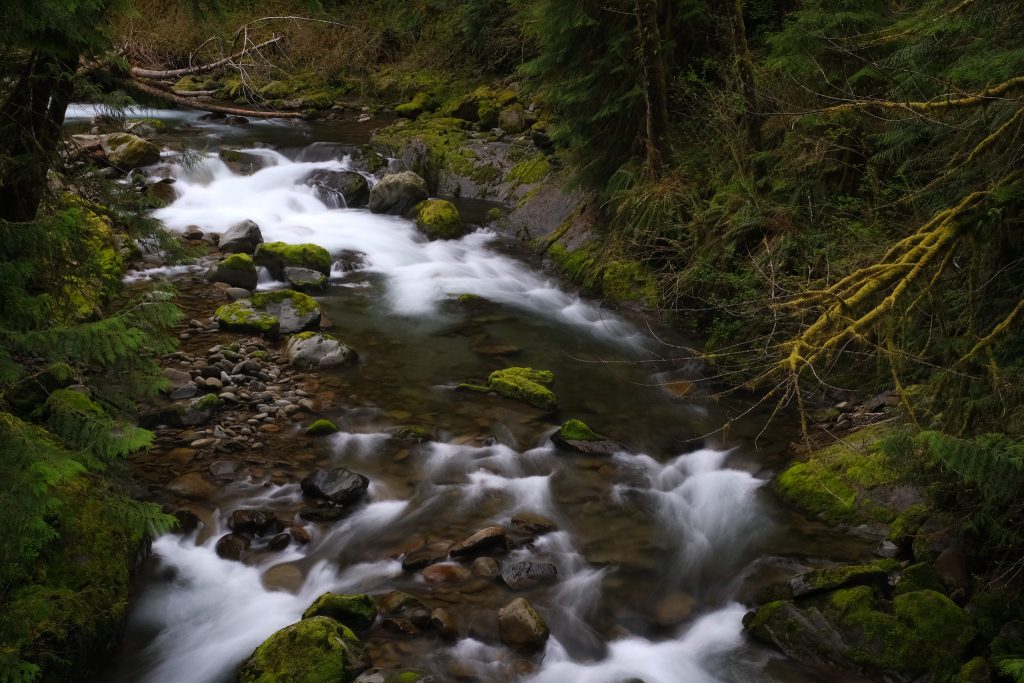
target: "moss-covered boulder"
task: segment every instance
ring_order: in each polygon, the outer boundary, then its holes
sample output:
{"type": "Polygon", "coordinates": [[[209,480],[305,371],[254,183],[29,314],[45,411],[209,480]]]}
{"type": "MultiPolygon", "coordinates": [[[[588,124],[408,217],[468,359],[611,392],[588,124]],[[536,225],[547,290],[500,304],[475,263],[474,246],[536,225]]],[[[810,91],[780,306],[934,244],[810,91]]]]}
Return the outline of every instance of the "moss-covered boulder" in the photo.
{"type": "Polygon", "coordinates": [[[292,336],[288,341],[285,351],[289,364],[310,369],[322,369],[350,364],[356,361],[357,353],[329,334],[306,332],[292,336]]]}
{"type": "Polygon", "coordinates": [[[588,455],[610,456],[625,449],[621,445],[595,432],[581,420],[575,419],[570,419],[563,424],[551,438],[554,443],[561,448],[588,455]]]}
{"type": "Polygon", "coordinates": [[[317,419],[306,428],[305,434],[309,436],[323,436],[333,434],[339,431],[338,427],[332,422],[326,419],[317,419]]]}
{"type": "Polygon", "coordinates": [[[233,173],[244,176],[249,176],[263,168],[266,162],[265,158],[257,154],[240,150],[232,149],[223,149],[218,152],[218,156],[233,173]]]}
{"type": "Polygon", "coordinates": [[[218,262],[207,274],[207,279],[212,282],[223,282],[232,286],[252,290],[256,288],[258,278],[256,266],[249,254],[235,253],[218,262]]]}
{"type": "Polygon", "coordinates": [[[377,613],[377,606],[373,597],[366,594],[340,594],[328,592],[317,598],[303,614],[303,619],[319,616],[328,617],[337,621],[354,630],[360,631],[370,628],[376,619],[377,613]]]}
{"type": "Polygon", "coordinates": [[[412,211],[419,203],[427,199],[428,195],[427,183],[422,177],[410,171],[386,175],[371,189],[369,201],[369,209],[374,213],[383,213],[399,215],[405,215],[412,211]]]}
{"type": "Polygon", "coordinates": [[[395,112],[399,117],[413,119],[417,118],[423,113],[436,111],[441,104],[427,92],[419,92],[408,102],[402,104],[395,107],[395,112]]]}
{"type": "Polygon", "coordinates": [[[329,252],[322,247],[312,244],[299,244],[293,245],[282,242],[261,243],[257,248],[254,255],[255,264],[265,267],[275,279],[282,281],[285,277],[285,268],[290,266],[309,269],[320,273],[326,276],[330,276],[331,266],[331,257],[329,252]]]}
{"type": "Polygon", "coordinates": [[[520,104],[514,104],[500,110],[498,117],[498,126],[503,130],[509,133],[516,134],[523,132],[527,127],[527,119],[525,110],[520,104]]]}
{"type": "Polygon", "coordinates": [[[137,136],[127,133],[115,133],[101,137],[101,145],[107,160],[111,165],[125,171],[155,164],[160,161],[160,148],[155,144],[137,136]]]}
{"type": "Polygon", "coordinates": [[[375,668],[367,671],[358,677],[354,683],[434,683],[437,679],[433,676],[421,671],[412,670],[390,669],[379,669],[375,668]]]}
{"type": "Polygon", "coordinates": [[[319,326],[321,314],[319,307],[313,299],[307,295],[290,290],[276,290],[269,292],[258,292],[250,298],[223,305],[216,310],[214,317],[222,329],[233,331],[260,334],[270,337],[298,332],[319,326]]]}
{"type": "Polygon", "coordinates": [[[449,201],[438,199],[432,199],[420,203],[416,210],[416,226],[423,234],[432,239],[456,239],[462,236],[465,231],[458,209],[449,201]]]}
{"type": "Polygon", "coordinates": [[[551,371],[520,367],[512,367],[492,372],[489,376],[487,385],[478,385],[466,383],[460,384],[458,388],[464,391],[493,392],[505,397],[525,402],[540,409],[550,411],[557,409],[557,397],[548,387],[554,382],[554,375],[551,371]]]}
{"type": "Polygon", "coordinates": [[[790,581],[793,597],[800,597],[828,591],[843,587],[862,585],[886,586],[889,577],[899,566],[895,560],[887,559],[865,564],[830,567],[817,569],[796,576],[790,581]]]}
{"type": "Polygon", "coordinates": [[[349,628],[329,617],[317,616],[303,620],[277,631],[254,651],[241,667],[238,677],[239,683],[351,683],[363,671],[369,668],[370,660],[361,642],[349,628]]]}

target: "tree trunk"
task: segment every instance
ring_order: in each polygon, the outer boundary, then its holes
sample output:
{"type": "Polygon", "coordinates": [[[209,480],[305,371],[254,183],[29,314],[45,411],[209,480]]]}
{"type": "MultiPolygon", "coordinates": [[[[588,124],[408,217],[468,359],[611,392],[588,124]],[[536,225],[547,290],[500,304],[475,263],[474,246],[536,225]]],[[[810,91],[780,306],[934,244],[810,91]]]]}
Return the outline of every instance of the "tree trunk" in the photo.
{"type": "Polygon", "coordinates": [[[56,155],[66,111],[73,93],[73,79],[78,61],[35,51],[30,55],[21,75],[0,109],[0,150],[4,156],[0,168],[0,221],[25,222],[34,219],[47,187],[47,174],[56,155]]]}
{"type": "Polygon", "coordinates": [[[742,0],[725,0],[729,12],[730,30],[732,37],[735,63],[745,107],[744,120],[751,148],[756,148],[760,140],[760,117],[758,111],[758,100],[755,86],[753,62],[747,41],[743,11],[742,0]]]}
{"type": "Polygon", "coordinates": [[[664,48],[658,21],[658,0],[635,0],[635,10],[638,24],[639,54],[642,70],[645,110],[645,129],[644,133],[645,155],[644,170],[651,177],[655,177],[661,172],[671,155],[667,76],[664,48]]]}
{"type": "Polygon", "coordinates": [[[232,115],[259,118],[298,118],[304,115],[300,112],[274,111],[275,110],[264,111],[219,105],[195,100],[190,97],[180,95],[171,91],[165,90],[137,79],[126,79],[119,82],[125,87],[189,108],[232,115]]]}

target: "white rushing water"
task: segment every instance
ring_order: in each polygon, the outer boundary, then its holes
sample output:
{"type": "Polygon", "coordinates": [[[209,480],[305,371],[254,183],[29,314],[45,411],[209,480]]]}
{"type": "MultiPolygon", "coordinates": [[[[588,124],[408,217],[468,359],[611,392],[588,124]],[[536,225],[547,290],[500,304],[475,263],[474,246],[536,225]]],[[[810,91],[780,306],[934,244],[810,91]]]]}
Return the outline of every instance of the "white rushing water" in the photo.
{"type": "Polygon", "coordinates": [[[237,176],[217,157],[207,156],[190,168],[175,167],[177,200],[154,214],[171,230],[182,231],[194,224],[205,231],[222,232],[242,220],[251,219],[259,225],[266,242],[315,243],[336,254],[348,249],[366,254],[367,271],[385,276],[387,303],[397,315],[426,316],[433,314],[442,301],[463,294],[472,294],[628,344],[642,344],[643,336],[616,316],[559,288],[555,282],[525,265],[490,248],[498,236],[483,228],[456,240],[427,241],[408,219],[374,214],[366,210],[330,209],[304,181],[317,169],[341,170],[350,168],[348,159],[297,163],[270,149],[245,150],[263,157],[269,165],[250,176],[237,176]]]}
{"type": "MultiPolygon", "coordinates": [[[[636,678],[648,683],[709,683],[760,680],[759,674],[722,665],[722,658],[742,645],[742,606],[721,599],[702,604],[692,620],[649,637],[623,631],[607,644],[598,623],[616,567],[593,564],[574,528],[573,509],[559,500],[552,482],[566,464],[550,442],[520,450],[497,444],[483,447],[452,443],[428,443],[417,446],[406,462],[409,486],[373,476],[389,466],[390,433],[339,433],[332,437],[333,462],[370,475],[367,503],[333,525],[305,524],[313,539],[308,545],[258,557],[252,565],[218,558],[214,544],[226,530],[228,511],[219,511],[201,536],[159,538],[152,547],[162,581],[152,582],[132,607],[129,628],[156,635],[119,674],[119,683],[226,683],[252,649],[276,630],[297,620],[314,599],[325,591],[382,593],[423,579],[404,574],[392,548],[379,546],[381,537],[421,538],[439,516],[479,528],[489,523],[507,524],[516,512],[530,511],[551,517],[560,528],[513,552],[504,562],[524,560],[553,563],[559,580],[533,603],[551,626],[551,638],[536,668],[524,674],[501,645],[468,636],[436,649],[434,662],[457,661],[484,681],[530,681],[534,683],[619,683],[636,678]],[[267,574],[285,570],[289,581],[268,584],[267,574]]],[[[365,253],[367,270],[383,277],[387,305],[396,316],[431,316],[446,299],[469,292],[598,337],[638,344],[642,336],[624,321],[566,291],[540,273],[492,249],[497,236],[481,229],[459,240],[427,242],[407,219],[327,207],[303,181],[316,169],[346,169],[348,161],[294,162],[272,150],[258,149],[269,165],[249,177],[235,176],[217,157],[207,157],[194,168],[175,167],[177,200],[156,214],[173,231],[193,225],[217,233],[246,218],[258,223],[266,241],[313,242],[336,254],[347,249],[365,253]]],[[[728,452],[703,449],[660,462],[651,456],[621,453],[603,462],[611,481],[629,481],[606,488],[606,504],[639,509],[666,540],[668,550],[658,559],[661,584],[698,595],[710,582],[726,583],[743,567],[751,543],[765,528],[755,495],[761,480],[728,466],[728,452]]],[[[231,484],[234,507],[294,507],[302,496],[296,483],[275,486],[255,478],[231,484]]]]}

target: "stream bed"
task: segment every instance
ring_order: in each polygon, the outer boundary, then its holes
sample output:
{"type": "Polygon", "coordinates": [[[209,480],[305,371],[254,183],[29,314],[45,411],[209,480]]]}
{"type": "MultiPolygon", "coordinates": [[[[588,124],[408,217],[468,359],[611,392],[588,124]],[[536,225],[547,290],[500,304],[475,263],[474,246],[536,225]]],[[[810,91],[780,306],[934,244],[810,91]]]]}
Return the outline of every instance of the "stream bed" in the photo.
{"type": "MultiPolygon", "coordinates": [[[[872,547],[796,517],[777,504],[766,486],[795,434],[739,399],[717,400],[700,387],[702,367],[681,349],[686,340],[588,301],[543,270],[523,248],[483,226],[459,240],[428,242],[408,219],[327,205],[305,181],[314,170],[350,168],[349,152],[368,139],[370,124],[261,121],[238,127],[200,119],[196,112],[146,112],[167,122],[165,163],[153,174],[175,177],[176,201],[155,213],[172,231],[221,232],[245,218],[257,222],[266,241],[319,244],[335,254],[358,252],[364,257],[356,269],[335,269],[326,292],[316,297],[334,335],[359,352],[357,365],[318,373],[317,384],[338,398],[321,412],[342,431],[312,440],[297,420],[267,443],[283,475],[245,466],[204,502],[206,524],[189,535],[169,534],[156,539],[129,609],[128,636],[107,680],[119,683],[227,683],[256,646],[278,629],[294,622],[325,591],[380,594],[399,589],[453,615],[459,637],[447,641],[428,631],[404,636],[375,627],[362,637],[376,666],[423,669],[443,681],[532,681],[537,683],[808,682],[822,679],[743,636],[744,601],[803,558],[866,559],[872,547]],[[468,563],[444,562],[428,572],[402,570],[402,556],[424,542],[454,542],[523,514],[542,515],[556,527],[492,557],[501,566],[524,561],[554,565],[557,578],[517,590],[470,571],[468,563]],[[255,547],[238,562],[220,558],[214,549],[235,509],[261,509],[302,524],[312,541],[277,552],[255,547]],[[368,496],[339,521],[301,522],[301,477],[316,467],[340,466],[370,479],[368,496]],[[553,370],[559,409],[551,414],[497,396],[458,392],[456,386],[510,365],[553,370]],[[541,652],[522,654],[501,645],[496,612],[517,597],[526,597],[550,626],[551,636],[541,652]],[[562,422],[575,417],[625,447],[613,457],[589,457],[557,449],[549,438],[562,422]],[[266,166],[250,176],[236,175],[215,156],[221,144],[261,155],[266,166]],[[419,444],[397,436],[412,425],[433,435],[419,444]],[[265,579],[283,566],[298,579],[284,585],[265,579]],[[181,149],[200,153],[182,162],[181,149]]],[[[95,112],[80,106],[69,112],[69,126],[79,125],[95,112]]],[[[188,268],[159,270],[173,280],[188,268]]],[[[283,286],[262,278],[263,290],[283,286]]],[[[239,337],[222,333],[218,343],[239,337]]]]}

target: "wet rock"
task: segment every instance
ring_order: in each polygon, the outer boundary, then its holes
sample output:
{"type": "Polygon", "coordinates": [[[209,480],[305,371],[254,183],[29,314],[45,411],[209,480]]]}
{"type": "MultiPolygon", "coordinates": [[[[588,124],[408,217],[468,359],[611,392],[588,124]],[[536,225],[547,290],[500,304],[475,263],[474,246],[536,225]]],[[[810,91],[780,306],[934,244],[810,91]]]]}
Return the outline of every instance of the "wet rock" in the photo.
{"type": "Polygon", "coordinates": [[[218,556],[224,559],[238,561],[246,550],[250,547],[251,543],[249,538],[241,534],[231,533],[220,538],[215,546],[215,550],[218,556]]]}
{"type": "Polygon", "coordinates": [[[369,668],[371,663],[363,645],[349,628],[327,617],[313,617],[288,626],[278,631],[257,648],[243,664],[238,675],[238,683],[269,683],[285,681],[351,681],[360,673],[369,668]]]}
{"type": "Polygon", "coordinates": [[[306,184],[314,188],[319,199],[331,208],[359,208],[367,205],[370,195],[370,189],[366,178],[357,172],[347,170],[337,171],[325,169],[318,169],[306,180],[306,184]]]}
{"type": "Polygon", "coordinates": [[[274,338],[280,334],[289,334],[313,328],[319,325],[321,316],[320,309],[314,300],[307,295],[290,290],[276,290],[253,294],[251,298],[223,305],[216,310],[214,317],[221,328],[227,330],[260,334],[274,338]]]}
{"type": "Polygon", "coordinates": [[[340,467],[329,470],[318,469],[301,481],[301,487],[304,494],[311,497],[326,499],[336,504],[345,505],[358,501],[365,493],[369,484],[367,477],[344,468],[340,467]]]}
{"type": "Polygon", "coordinates": [[[309,269],[320,273],[325,276],[329,276],[332,262],[330,254],[325,248],[310,243],[293,245],[282,242],[273,242],[260,244],[254,255],[255,264],[265,267],[275,279],[281,280],[285,279],[285,267],[292,267],[309,269]]]}
{"type": "Polygon", "coordinates": [[[817,569],[803,573],[793,578],[790,583],[793,597],[795,598],[833,590],[839,588],[860,585],[872,585],[883,586],[887,585],[889,575],[899,566],[894,560],[881,560],[870,564],[832,567],[817,569]]]}
{"type": "Polygon", "coordinates": [[[433,564],[444,561],[447,557],[452,544],[446,541],[438,541],[436,542],[426,542],[420,546],[406,553],[402,560],[402,566],[404,571],[417,571],[433,564]]]}
{"type": "Polygon", "coordinates": [[[166,489],[171,493],[185,498],[202,499],[207,499],[213,496],[216,492],[216,487],[211,483],[204,479],[200,473],[196,472],[191,472],[179,476],[173,479],[166,485],[166,489]]]}
{"type": "Polygon", "coordinates": [[[305,333],[292,336],[285,347],[285,353],[289,364],[306,369],[321,369],[340,366],[355,362],[357,354],[351,349],[332,336],[324,333],[305,333]]]}
{"type": "Polygon", "coordinates": [[[311,535],[304,528],[297,526],[293,526],[288,528],[287,532],[296,540],[296,542],[302,545],[308,544],[312,539],[311,535]]]}
{"type": "Polygon", "coordinates": [[[194,382],[190,381],[172,390],[168,397],[172,400],[181,400],[195,397],[199,392],[198,385],[194,382]]]}
{"type": "Polygon", "coordinates": [[[602,456],[610,456],[625,450],[623,446],[594,432],[583,421],[572,419],[564,423],[551,438],[554,443],[561,448],[587,455],[602,456]]]}
{"type": "Polygon", "coordinates": [[[681,592],[676,592],[658,600],[652,615],[656,623],[664,627],[672,627],[680,624],[686,620],[692,612],[694,605],[694,600],[691,595],[681,592]]]}
{"type": "Polygon", "coordinates": [[[273,566],[264,572],[261,576],[261,584],[268,590],[273,591],[288,592],[294,594],[298,594],[304,582],[304,577],[300,568],[293,564],[286,563],[273,566]]]}
{"type": "Polygon", "coordinates": [[[343,272],[352,272],[364,268],[367,264],[366,253],[355,250],[342,250],[339,254],[334,264],[334,268],[343,272]]]}
{"type": "Polygon", "coordinates": [[[173,516],[178,520],[178,525],[175,532],[187,535],[197,530],[202,522],[198,515],[191,510],[182,509],[176,511],[173,516]]]}
{"type": "Polygon", "coordinates": [[[250,256],[243,253],[231,255],[215,264],[207,274],[208,282],[222,282],[234,287],[251,290],[256,288],[258,278],[256,267],[250,256]]]}
{"type": "Polygon", "coordinates": [[[394,617],[387,617],[381,620],[381,628],[388,632],[398,635],[414,636],[421,634],[421,629],[407,619],[394,617]]]}
{"type": "Polygon", "coordinates": [[[329,617],[357,631],[365,630],[371,627],[376,619],[378,610],[376,603],[370,595],[364,594],[340,594],[328,592],[317,598],[313,603],[303,614],[303,619],[318,616],[324,616],[329,617]]]}
{"type": "Polygon", "coordinates": [[[263,535],[269,531],[276,532],[281,529],[281,525],[275,513],[267,511],[248,509],[238,509],[233,511],[229,518],[228,525],[231,530],[237,533],[255,535],[263,535]]]}
{"type": "Polygon", "coordinates": [[[443,563],[433,564],[424,568],[420,573],[427,585],[460,583],[470,578],[472,574],[471,571],[458,563],[447,562],[443,563]]]}
{"type": "Polygon", "coordinates": [[[327,282],[327,276],[317,271],[306,268],[291,266],[284,267],[284,279],[292,289],[306,293],[317,293],[321,292],[326,288],[327,282]]]}
{"type": "Polygon", "coordinates": [[[232,172],[238,175],[247,176],[252,175],[264,167],[266,159],[255,153],[232,149],[223,149],[219,151],[218,156],[232,172]]]}
{"type": "Polygon", "coordinates": [[[499,575],[501,571],[497,561],[493,558],[484,556],[476,558],[471,565],[471,569],[475,575],[485,578],[493,578],[499,575]]]}
{"type": "Polygon", "coordinates": [[[253,254],[259,245],[263,243],[262,233],[258,225],[253,220],[244,220],[230,227],[220,238],[218,246],[219,250],[224,253],[236,253],[253,254]]]}
{"type": "Polygon", "coordinates": [[[431,199],[419,204],[417,208],[416,223],[418,230],[430,239],[456,239],[462,236],[465,232],[461,218],[457,208],[448,201],[439,199],[431,199]]]}
{"type": "Polygon", "coordinates": [[[525,561],[510,563],[502,567],[501,574],[502,581],[512,590],[524,590],[542,584],[554,583],[558,577],[557,567],[550,563],[525,561]]]}
{"type": "Polygon", "coordinates": [[[556,522],[542,515],[529,512],[519,513],[512,517],[511,522],[511,526],[515,529],[524,533],[534,536],[542,535],[550,532],[557,528],[556,522]]]}
{"type": "Polygon", "coordinates": [[[344,517],[346,512],[342,506],[325,505],[309,508],[303,508],[299,513],[300,518],[307,521],[319,523],[329,523],[337,521],[344,517]]]}
{"type": "Polygon", "coordinates": [[[170,390],[174,390],[183,386],[191,381],[191,377],[189,373],[184,371],[172,368],[164,368],[162,371],[163,376],[167,379],[170,385],[170,390]]]}
{"type": "Polygon", "coordinates": [[[516,104],[505,108],[500,111],[498,117],[498,126],[503,130],[512,134],[517,134],[523,132],[527,127],[527,123],[525,111],[521,105],[516,104]]]}
{"type": "Polygon", "coordinates": [[[236,287],[230,287],[225,290],[225,295],[230,299],[234,301],[247,298],[251,296],[252,292],[248,289],[236,287]]]}
{"type": "Polygon", "coordinates": [[[494,526],[480,530],[461,542],[453,546],[450,550],[450,554],[453,558],[466,557],[478,555],[497,547],[505,547],[507,532],[503,527],[494,526]]]}
{"type": "Polygon", "coordinates": [[[935,570],[942,583],[951,589],[968,589],[970,582],[963,553],[957,548],[950,547],[943,550],[935,560],[935,570]]]}
{"type": "Polygon", "coordinates": [[[526,650],[535,650],[543,648],[550,634],[547,625],[526,599],[518,598],[499,610],[499,632],[502,642],[513,649],[526,650]]]}
{"type": "Polygon", "coordinates": [[[400,215],[406,215],[420,202],[428,199],[428,189],[425,180],[415,173],[408,171],[386,175],[371,189],[368,205],[372,213],[386,213],[400,215]]]}
{"type": "Polygon", "coordinates": [[[113,166],[123,171],[127,171],[155,164],[160,161],[160,148],[155,144],[130,133],[114,133],[100,137],[100,142],[108,162],[113,166]]]}
{"type": "Polygon", "coordinates": [[[444,638],[450,640],[458,639],[459,631],[457,623],[452,615],[444,609],[438,608],[431,613],[431,619],[430,621],[432,629],[444,638]]]}
{"type": "Polygon", "coordinates": [[[269,549],[275,552],[280,552],[290,545],[292,537],[288,532],[281,532],[272,537],[268,543],[269,549]]]}
{"type": "Polygon", "coordinates": [[[359,676],[353,683],[436,683],[436,678],[423,672],[409,669],[386,669],[372,668],[359,676]]]}
{"type": "Polygon", "coordinates": [[[429,611],[421,601],[415,597],[407,593],[400,591],[392,591],[379,598],[379,606],[382,611],[388,614],[402,614],[409,611],[426,611],[429,616],[429,611]]]}
{"type": "Polygon", "coordinates": [[[162,424],[174,427],[185,427],[202,425],[209,421],[222,404],[219,398],[211,394],[191,401],[186,404],[177,403],[141,416],[140,424],[145,427],[154,427],[162,424]]]}

